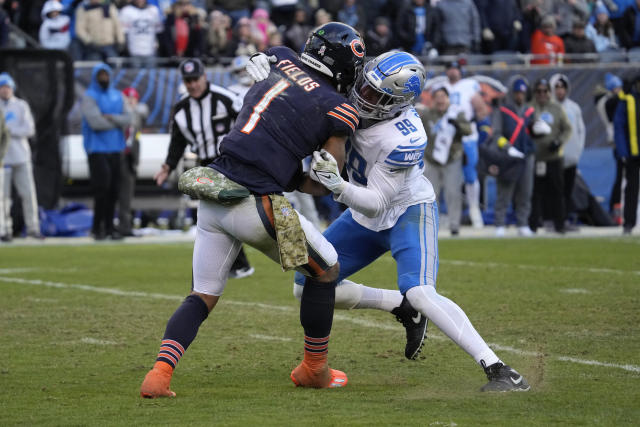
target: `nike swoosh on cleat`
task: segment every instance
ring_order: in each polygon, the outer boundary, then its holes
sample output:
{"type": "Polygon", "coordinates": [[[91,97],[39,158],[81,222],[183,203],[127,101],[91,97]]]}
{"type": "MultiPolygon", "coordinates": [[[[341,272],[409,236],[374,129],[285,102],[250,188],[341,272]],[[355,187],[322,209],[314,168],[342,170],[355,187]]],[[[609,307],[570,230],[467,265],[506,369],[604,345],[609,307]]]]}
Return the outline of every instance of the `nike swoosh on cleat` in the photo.
{"type": "Polygon", "coordinates": [[[518,385],[522,382],[523,378],[521,375],[516,379],[515,379],[512,377],[510,377],[510,378],[514,385],[518,385]]]}
{"type": "Polygon", "coordinates": [[[417,316],[411,318],[413,322],[417,324],[420,323],[421,319],[422,316],[420,312],[418,312],[417,316]]]}

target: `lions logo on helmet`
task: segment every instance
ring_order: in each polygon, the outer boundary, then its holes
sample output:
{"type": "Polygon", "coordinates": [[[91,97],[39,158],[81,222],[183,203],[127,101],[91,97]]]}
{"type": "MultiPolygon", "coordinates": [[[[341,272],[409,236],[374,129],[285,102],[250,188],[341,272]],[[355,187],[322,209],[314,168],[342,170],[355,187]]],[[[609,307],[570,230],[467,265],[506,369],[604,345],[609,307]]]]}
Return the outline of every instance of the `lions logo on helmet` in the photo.
{"type": "Polygon", "coordinates": [[[300,57],[301,61],[312,68],[327,76],[340,93],[347,94],[362,66],[365,53],[364,41],[358,31],[346,24],[335,22],[330,22],[315,29],[307,41],[300,57]]]}
{"type": "Polygon", "coordinates": [[[426,77],[424,68],[418,59],[406,52],[388,52],[373,59],[366,64],[362,73],[358,76],[351,92],[350,98],[362,118],[366,118],[380,120],[392,117],[409,105],[413,104],[420,95],[422,91],[426,77]]]}

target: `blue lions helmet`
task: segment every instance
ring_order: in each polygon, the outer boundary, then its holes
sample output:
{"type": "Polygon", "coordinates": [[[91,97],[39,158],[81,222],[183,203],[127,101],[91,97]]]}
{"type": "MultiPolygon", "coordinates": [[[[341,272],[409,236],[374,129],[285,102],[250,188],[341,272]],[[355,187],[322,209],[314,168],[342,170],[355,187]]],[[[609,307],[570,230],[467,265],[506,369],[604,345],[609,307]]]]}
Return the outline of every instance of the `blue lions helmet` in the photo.
{"type": "Polygon", "coordinates": [[[367,63],[362,72],[357,78],[350,95],[350,99],[358,110],[361,117],[378,120],[390,118],[406,107],[413,104],[421,94],[426,78],[425,69],[418,59],[406,52],[387,52],[375,58],[367,63]]]}

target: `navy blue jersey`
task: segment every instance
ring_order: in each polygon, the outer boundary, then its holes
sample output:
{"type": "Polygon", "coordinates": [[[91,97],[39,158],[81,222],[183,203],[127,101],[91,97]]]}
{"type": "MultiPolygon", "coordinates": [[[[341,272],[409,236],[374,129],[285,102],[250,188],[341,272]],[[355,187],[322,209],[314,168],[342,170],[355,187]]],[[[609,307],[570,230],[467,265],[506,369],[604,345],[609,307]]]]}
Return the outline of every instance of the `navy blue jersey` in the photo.
{"type": "Polygon", "coordinates": [[[323,78],[312,69],[303,64],[290,48],[276,47],[266,51],[270,55],[276,55],[278,61],[271,66],[271,72],[268,78],[254,85],[245,96],[243,107],[232,129],[222,142],[221,153],[210,166],[257,194],[279,193],[296,189],[302,178],[301,160],[318,150],[332,136],[339,135],[350,136],[358,126],[359,118],[356,109],[323,78]]]}

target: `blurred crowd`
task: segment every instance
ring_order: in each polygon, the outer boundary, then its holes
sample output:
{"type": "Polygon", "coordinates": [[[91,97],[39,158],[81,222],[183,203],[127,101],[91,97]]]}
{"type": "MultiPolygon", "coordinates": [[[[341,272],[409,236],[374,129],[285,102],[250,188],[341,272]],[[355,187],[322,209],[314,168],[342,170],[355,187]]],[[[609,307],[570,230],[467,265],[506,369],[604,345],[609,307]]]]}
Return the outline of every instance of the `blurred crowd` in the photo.
{"type": "MultiPolygon", "coordinates": [[[[105,61],[114,57],[128,57],[133,67],[169,65],[187,58],[201,58],[202,63],[229,62],[235,86],[229,88],[241,98],[252,82],[242,75],[249,56],[281,44],[300,51],[313,27],[336,19],[353,26],[364,34],[369,58],[395,48],[414,53],[426,60],[446,55],[458,60],[445,62],[446,83],[425,87],[426,102],[417,106],[430,141],[425,158],[427,175],[446,206],[448,229],[457,236],[463,223],[483,228],[487,209],[483,196],[485,176],[497,179],[493,221],[496,236],[504,236],[507,225],[516,224],[518,234],[529,237],[541,227],[560,234],[572,230],[582,221],[577,212],[598,207],[597,202],[576,206],[575,187],[581,185],[577,166],[586,143],[582,106],[571,100],[571,83],[565,74],[554,74],[533,83],[518,75],[504,83],[509,93],[488,105],[477,82],[463,72],[464,61],[470,54],[533,53],[532,63],[551,64],[563,61],[587,61],[599,56],[570,57],[574,53],[630,52],[640,48],[640,0],[587,1],[583,0],[263,0],[36,0],[30,1],[0,0],[0,47],[12,45],[12,32],[20,31],[37,40],[46,48],[67,50],[74,60],[105,61]]],[[[83,137],[94,179],[95,208],[102,215],[91,231],[96,238],[132,234],[131,202],[134,192],[141,125],[148,112],[133,87],[120,94],[110,83],[110,69],[104,64],[105,69],[95,74],[83,100],[83,137]],[[119,137],[108,150],[91,148],[89,132],[108,129],[119,137]],[[99,95],[108,92],[117,102],[106,110],[99,95]],[[118,206],[120,230],[114,230],[112,220],[118,206]]],[[[594,225],[622,225],[626,234],[636,225],[639,168],[637,105],[640,95],[640,77],[626,82],[610,73],[595,94],[594,102],[607,131],[607,143],[614,148],[616,174],[605,219],[585,218],[594,225]]],[[[12,225],[12,210],[18,194],[27,236],[40,237],[29,140],[35,131],[29,105],[15,95],[16,83],[6,72],[0,76],[0,110],[4,111],[0,132],[0,161],[6,150],[0,180],[0,236],[4,240],[10,240],[19,228],[12,225]]],[[[330,223],[342,208],[329,197],[305,202],[310,219],[330,223]]]]}
{"type": "Polygon", "coordinates": [[[102,60],[120,55],[150,62],[157,58],[201,57],[209,62],[263,51],[271,46],[285,45],[299,52],[311,28],[332,20],[344,22],[360,30],[365,36],[368,55],[374,56],[396,47],[419,56],[433,58],[439,55],[521,53],[535,54],[535,63],[552,63],[570,60],[571,54],[595,54],[581,61],[598,60],[598,54],[640,49],[640,0],[371,0],[34,0],[30,1],[0,0],[0,47],[11,45],[11,28],[18,28],[47,48],[68,50],[75,60],[102,60]]]}

